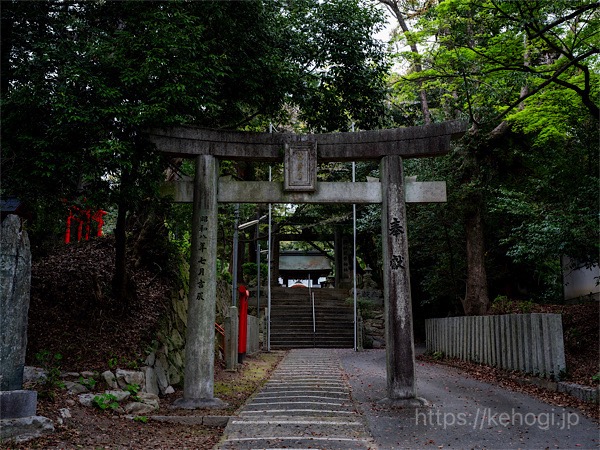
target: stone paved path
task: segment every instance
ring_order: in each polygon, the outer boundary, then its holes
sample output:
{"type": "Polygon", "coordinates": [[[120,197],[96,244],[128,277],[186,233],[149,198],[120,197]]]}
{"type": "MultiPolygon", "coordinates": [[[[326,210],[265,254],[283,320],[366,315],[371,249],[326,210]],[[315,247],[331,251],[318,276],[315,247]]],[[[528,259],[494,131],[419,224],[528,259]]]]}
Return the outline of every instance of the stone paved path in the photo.
{"type": "Polygon", "coordinates": [[[351,398],[349,386],[344,377],[338,354],[317,349],[297,349],[289,352],[260,392],[251,399],[238,413],[236,417],[231,418],[225,430],[223,438],[217,449],[272,449],[276,448],[297,449],[375,449],[376,447],[366,427],[351,398]]]}

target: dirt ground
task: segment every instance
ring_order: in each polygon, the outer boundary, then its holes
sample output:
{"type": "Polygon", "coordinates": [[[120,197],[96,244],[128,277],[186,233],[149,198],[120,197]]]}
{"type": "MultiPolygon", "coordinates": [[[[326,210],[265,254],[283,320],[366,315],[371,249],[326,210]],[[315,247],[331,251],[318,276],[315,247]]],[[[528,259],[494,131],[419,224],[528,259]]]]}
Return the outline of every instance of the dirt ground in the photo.
{"type": "MultiPolygon", "coordinates": [[[[109,411],[80,405],[76,395],[70,395],[63,389],[57,388],[53,399],[46,396],[39,399],[37,413],[54,421],[56,430],[53,434],[27,442],[19,444],[0,445],[2,449],[154,449],[212,449],[221,437],[223,428],[160,422],[152,420],[149,416],[147,422],[133,420],[109,411]],[[61,410],[67,407],[72,418],[61,419],[61,410]]],[[[219,364],[215,371],[215,396],[229,404],[227,408],[216,410],[189,410],[171,409],[172,402],[183,394],[179,391],[160,399],[160,409],[154,415],[187,416],[200,416],[207,415],[226,416],[231,415],[264,383],[283,356],[285,352],[271,352],[249,357],[237,372],[225,372],[219,364]]]]}

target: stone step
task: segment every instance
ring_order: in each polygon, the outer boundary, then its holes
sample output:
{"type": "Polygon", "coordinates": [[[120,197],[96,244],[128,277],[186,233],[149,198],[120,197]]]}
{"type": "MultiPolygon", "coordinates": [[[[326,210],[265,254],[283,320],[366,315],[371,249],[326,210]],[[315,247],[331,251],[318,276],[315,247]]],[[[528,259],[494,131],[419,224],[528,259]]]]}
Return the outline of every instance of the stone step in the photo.
{"type": "Polygon", "coordinates": [[[353,334],[332,336],[333,335],[307,335],[309,334],[301,335],[300,334],[295,336],[290,335],[276,336],[271,336],[271,343],[278,343],[311,342],[309,343],[318,342],[329,342],[340,341],[353,340],[353,334]]]}
{"type": "MultiPolygon", "coordinates": [[[[271,315],[288,315],[290,314],[299,315],[305,314],[306,315],[312,315],[312,307],[308,306],[301,307],[291,306],[281,307],[271,308],[271,315]]],[[[323,314],[336,315],[344,314],[353,315],[353,308],[329,307],[315,307],[315,313],[323,314]]]]}
{"type": "Polygon", "coordinates": [[[352,329],[348,330],[342,330],[334,332],[326,331],[318,331],[314,334],[312,330],[295,330],[287,332],[283,330],[278,330],[271,333],[271,339],[280,339],[287,338],[285,339],[304,338],[311,338],[315,337],[320,338],[346,338],[349,336],[353,335],[352,329]]]}
{"type": "Polygon", "coordinates": [[[312,323],[309,324],[299,324],[291,325],[293,324],[283,325],[279,324],[271,326],[271,333],[283,333],[292,334],[297,332],[324,333],[341,333],[349,330],[353,330],[353,324],[349,323],[333,326],[326,326],[317,323],[315,328],[312,323]]]}
{"type": "MultiPolygon", "coordinates": [[[[279,307],[283,305],[294,306],[302,306],[306,307],[312,305],[312,302],[307,299],[303,299],[296,301],[271,301],[272,307],[279,307]]],[[[315,306],[317,307],[321,306],[342,307],[352,307],[352,304],[345,301],[323,301],[315,300],[315,306]]]]}
{"type": "MultiPolygon", "coordinates": [[[[299,310],[303,310],[307,309],[312,310],[312,304],[308,303],[298,304],[273,304],[272,302],[271,309],[274,310],[292,309],[299,310]]],[[[344,310],[348,310],[352,311],[353,309],[352,305],[342,304],[344,305],[337,305],[321,304],[315,303],[315,309],[326,310],[337,310],[335,309],[344,310]]]]}
{"type": "Polygon", "coordinates": [[[348,342],[353,341],[353,335],[349,335],[347,336],[298,336],[294,337],[288,336],[273,336],[271,339],[271,345],[280,344],[293,345],[294,343],[311,344],[320,343],[348,342]]]}
{"type": "Polygon", "coordinates": [[[296,345],[301,345],[305,346],[308,345],[309,347],[319,345],[319,346],[324,345],[331,346],[340,345],[346,346],[346,344],[350,344],[350,348],[353,343],[353,336],[331,337],[318,337],[298,336],[294,338],[278,337],[271,337],[271,345],[285,345],[292,349],[296,345]]]}
{"type": "MultiPolygon", "coordinates": [[[[275,304],[271,303],[271,311],[278,310],[312,310],[312,304],[308,303],[302,304],[296,304],[292,303],[288,304],[275,304]]],[[[317,304],[316,302],[315,307],[316,310],[347,310],[352,311],[353,309],[352,305],[342,304],[343,305],[317,304]]]]}
{"type": "MultiPolygon", "coordinates": [[[[296,304],[291,304],[287,305],[271,305],[271,311],[307,311],[305,310],[312,311],[313,308],[311,304],[298,305],[296,304]]],[[[315,310],[328,311],[353,311],[352,306],[342,305],[321,305],[315,304],[315,310]]]]}
{"type": "MultiPolygon", "coordinates": [[[[308,305],[312,305],[312,299],[308,298],[290,299],[272,299],[272,305],[289,304],[308,305]]],[[[329,305],[327,304],[336,305],[349,305],[353,304],[345,299],[333,300],[335,299],[321,299],[315,298],[315,305],[329,305]]]]}
{"type": "Polygon", "coordinates": [[[353,335],[339,336],[319,336],[300,335],[296,336],[271,336],[271,344],[282,344],[291,345],[295,343],[302,344],[311,343],[323,343],[346,342],[353,341],[353,335]]]}
{"type": "MultiPolygon", "coordinates": [[[[292,315],[290,314],[286,315],[281,314],[277,315],[271,315],[271,322],[277,321],[282,323],[293,322],[308,322],[312,323],[313,319],[312,314],[292,315]]],[[[323,314],[319,315],[315,314],[315,319],[318,321],[322,321],[334,323],[353,323],[353,316],[348,314],[340,315],[327,315],[323,314]]]]}
{"type": "MultiPolygon", "coordinates": [[[[300,317],[304,316],[308,317],[312,317],[312,309],[308,309],[296,310],[290,309],[274,310],[272,309],[271,313],[271,317],[275,316],[279,317],[283,317],[287,316],[294,317],[298,316],[300,317]]],[[[320,314],[318,315],[331,317],[348,316],[353,317],[353,313],[352,310],[349,311],[338,309],[329,311],[325,310],[315,310],[315,315],[320,314]]]]}
{"type": "Polygon", "coordinates": [[[327,332],[331,333],[334,332],[342,332],[353,329],[353,323],[350,322],[334,325],[317,322],[314,328],[312,322],[304,324],[271,324],[271,333],[278,332],[276,333],[286,332],[290,334],[297,332],[309,332],[311,333],[316,332],[320,333],[327,332]]]}
{"type": "MultiPolygon", "coordinates": [[[[353,296],[349,292],[343,291],[332,291],[334,292],[317,290],[316,289],[312,291],[315,298],[324,299],[335,299],[348,298],[353,296]]],[[[307,291],[296,291],[281,293],[272,291],[271,294],[272,298],[277,298],[281,299],[290,298],[310,298],[311,294],[307,291]]]]}
{"type": "Polygon", "coordinates": [[[353,349],[353,342],[335,342],[333,343],[298,344],[287,345],[285,344],[271,344],[271,350],[279,350],[302,349],[353,349]]]}
{"type": "Polygon", "coordinates": [[[271,348],[352,348],[354,341],[353,327],[354,325],[353,306],[348,303],[349,291],[344,289],[302,289],[276,288],[272,290],[271,311],[271,348]],[[311,291],[314,296],[314,314],[318,332],[313,333],[313,304],[310,297],[311,291]]]}
{"type": "MultiPolygon", "coordinates": [[[[276,316],[303,316],[312,317],[312,308],[293,309],[295,308],[287,308],[285,309],[271,309],[271,317],[276,316]]],[[[333,317],[346,316],[353,316],[353,310],[346,310],[338,308],[329,310],[323,309],[315,309],[315,315],[318,314],[322,316],[329,316],[333,317]]]]}
{"type": "MultiPolygon", "coordinates": [[[[271,305],[271,313],[278,312],[298,312],[298,313],[311,311],[311,314],[313,309],[311,304],[304,305],[271,305]]],[[[353,309],[351,306],[335,306],[319,305],[315,305],[315,311],[318,311],[336,313],[343,312],[352,313],[353,309]]]]}
{"type": "MultiPolygon", "coordinates": [[[[312,302],[293,302],[277,303],[271,302],[271,309],[293,308],[300,309],[307,308],[312,309],[312,302]]],[[[315,308],[322,309],[332,309],[336,308],[347,309],[353,310],[353,305],[343,302],[338,303],[328,302],[315,302],[315,308]]]]}
{"type": "Polygon", "coordinates": [[[329,342],[340,341],[353,340],[353,334],[341,335],[311,335],[307,334],[303,335],[299,334],[295,336],[291,335],[283,335],[279,336],[277,335],[271,336],[271,343],[278,343],[287,342],[291,343],[296,342],[329,342]]]}
{"type": "MultiPolygon", "coordinates": [[[[272,295],[292,295],[296,293],[303,292],[309,292],[308,288],[293,288],[273,287],[271,290],[272,295]]],[[[324,295],[349,295],[349,289],[325,288],[312,288],[310,291],[314,292],[315,294],[320,293],[324,295]]]]}
{"type": "MultiPolygon", "coordinates": [[[[287,316],[271,316],[271,323],[272,325],[276,323],[287,325],[296,323],[299,324],[312,324],[313,320],[312,316],[297,316],[293,317],[287,316]]],[[[317,324],[328,324],[334,326],[338,324],[342,324],[353,323],[353,319],[352,316],[335,317],[323,316],[316,316],[315,320],[317,324]]]]}
{"type": "Polygon", "coordinates": [[[283,333],[292,335],[297,332],[324,333],[330,334],[341,333],[347,332],[349,330],[353,330],[353,326],[351,323],[343,326],[330,327],[319,323],[314,329],[312,325],[313,324],[309,324],[301,326],[271,326],[271,333],[277,333],[281,334],[283,333]]]}
{"type": "Polygon", "coordinates": [[[318,327],[314,330],[311,324],[310,326],[300,327],[271,327],[271,336],[277,336],[312,335],[315,333],[321,335],[335,336],[337,335],[350,334],[354,328],[352,326],[341,328],[332,329],[324,327],[318,327]]]}
{"type": "MultiPolygon", "coordinates": [[[[308,325],[309,323],[312,327],[313,321],[313,317],[272,317],[271,322],[272,326],[276,324],[281,324],[287,326],[291,324],[308,325]]],[[[322,325],[325,324],[330,325],[335,327],[340,325],[344,326],[347,324],[352,324],[353,322],[352,317],[343,317],[339,318],[325,317],[316,317],[315,322],[322,325]]]]}
{"type": "MultiPolygon", "coordinates": [[[[300,314],[294,314],[289,312],[287,313],[271,314],[271,319],[275,318],[279,321],[283,322],[287,321],[302,320],[307,320],[312,321],[313,316],[312,313],[308,314],[304,313],[300,314]]],[[[353,315],[349,314],[315,313],[315,317],[322,320],[325,319],[332,322],[347,321],[353,321],[353,315]]]]}
{"type": "Polygon", "coordinates": [[[271,342],[283,342],[308,341],[312,342],[313,340],[318,341],[342,341],[344,340],[353,339],[353,334],[337,335],[315,335],[306,333],[308,334],[296,334],[295,336],[290,334],[286,335],[271,335],[271,342]]]}
{"type": "Polygon", "coordinates": [[[284,349],[307,348],[307,349],[314,348],[353,348],[354,343],[353,339],[347,339],[345,340],[310,340],[308,341],[298,340],[291,342],[282,341],[280,342],[275,341],[271,343],[271,349],[284,349]]]}

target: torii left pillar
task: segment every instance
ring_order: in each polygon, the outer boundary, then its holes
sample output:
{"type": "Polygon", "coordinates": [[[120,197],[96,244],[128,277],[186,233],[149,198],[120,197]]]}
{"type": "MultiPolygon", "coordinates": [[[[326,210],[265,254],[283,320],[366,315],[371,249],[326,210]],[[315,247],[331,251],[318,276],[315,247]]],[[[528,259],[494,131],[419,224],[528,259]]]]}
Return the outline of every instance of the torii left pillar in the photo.
{"type": "Polygon", "coordinates": [[[189,290],[185,353],[184,396],[174,402],[174,407],[187,409],[208,408],[220,408],[226,406],[224,402],[214,396],[214,340],[215,336],[214,325],[216,313],[216,266],[217,244],[217,197],[218,163],[215,157],[210,155],[198,155],[196,159],[193,204],[189,290]]]}

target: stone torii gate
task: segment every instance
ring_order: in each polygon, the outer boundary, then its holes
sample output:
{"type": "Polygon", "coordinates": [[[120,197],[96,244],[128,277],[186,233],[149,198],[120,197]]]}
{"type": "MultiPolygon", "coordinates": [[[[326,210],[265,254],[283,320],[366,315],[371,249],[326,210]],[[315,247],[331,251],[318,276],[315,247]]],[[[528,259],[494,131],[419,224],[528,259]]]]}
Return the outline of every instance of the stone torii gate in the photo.
{"type": "Polygon", "coordinates": [[[414,364],[414,349],[405,209],[405,202],[445,201],[445,182],[404,183],[402,159],[443,155],[450,151],[450,141],[463,135],[467,124],[461,120],[424,126],[371,131],[301,135],[207,130],[190,127],[179,127],[149,130],[148,136],[159,151],[196,160],[194,181],[177,182],[172,192],[175,202],[193,202],[192,236],[184,381],[184,396],[176,402],[176,406],[189,409],[222,406],[222,401],[214,397],[214,327],[216,294],[217,212],[218,203],[382,203],[382,216],[384,295],[386,326],[387,392],[389,401],[416,399],[414,364]],[[284,162],[285,183],[227,181],[218,179],[218,163],[219,159],[284,162]],[[380,182],[317,182],[317,161],[355,161],[380,159],[380,182]]]}

